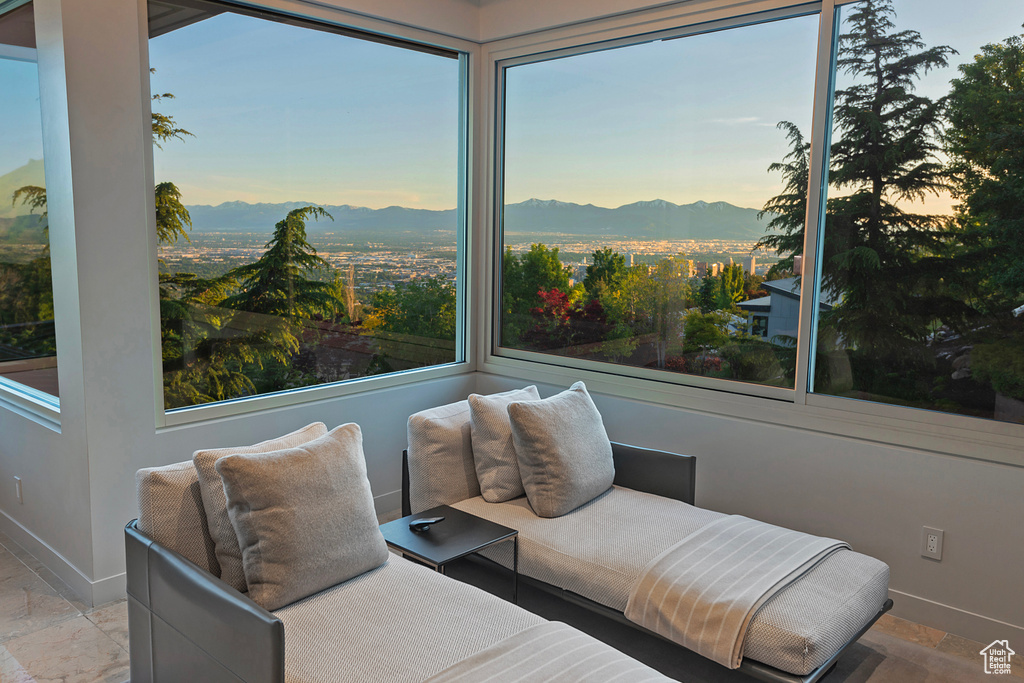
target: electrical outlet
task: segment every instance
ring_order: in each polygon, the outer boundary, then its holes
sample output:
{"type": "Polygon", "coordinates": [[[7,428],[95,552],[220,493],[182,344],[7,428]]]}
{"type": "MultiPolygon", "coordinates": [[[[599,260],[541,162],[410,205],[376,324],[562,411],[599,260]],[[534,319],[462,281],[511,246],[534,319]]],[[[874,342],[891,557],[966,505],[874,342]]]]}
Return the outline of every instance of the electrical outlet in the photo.
{"type": "Polygon", "coordinates": [[[928,527],[923,527],[921,543],[921,556],[928,558],[938,560],[942,559],[943,538],[944,530],[928,527]]]}
{"type": "Polygon", "coordinates": [[[15,487],[16,497],[19,504],[24,504],[23,498],[22,481],[20,477],[14,476],[15,483],[15,487]]]}

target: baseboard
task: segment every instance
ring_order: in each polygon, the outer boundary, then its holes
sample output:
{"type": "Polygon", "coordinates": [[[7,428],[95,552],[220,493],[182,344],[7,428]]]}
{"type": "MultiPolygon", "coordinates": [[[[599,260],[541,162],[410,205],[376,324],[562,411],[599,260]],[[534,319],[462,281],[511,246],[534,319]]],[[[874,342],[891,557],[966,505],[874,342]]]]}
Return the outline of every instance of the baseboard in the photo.
{"type": "Polygon", "coordinates": [[[5,512],[0,509],[0,530],[8,536],[55,574],[87,605],[101,604],[93,602],[93,582],[66,558],[44,541],[40,539],[5,512]]]}
{"type": "Polygon", "coordinates": [[[91,584],[92,588],[92,604],[97,606],[126,598],[126,573],[122,572],[115,575],[96,581],[91,584]]]}
{"type": "Polygon", "coordinates": [[[401,512],[401,489],[393,491],[374,497],[375,511],[379,519],[383,519],[388,521],[402,517],[401,512]]]}
{"type": "Polygon", "coordinates": [[[996,640],[1009,639],[1013,642],[1024,642],[1024,627],[1005,622],[916,596],[890,589],[889,593],[894,602],[892,615],[986,644],[996,640]]]}

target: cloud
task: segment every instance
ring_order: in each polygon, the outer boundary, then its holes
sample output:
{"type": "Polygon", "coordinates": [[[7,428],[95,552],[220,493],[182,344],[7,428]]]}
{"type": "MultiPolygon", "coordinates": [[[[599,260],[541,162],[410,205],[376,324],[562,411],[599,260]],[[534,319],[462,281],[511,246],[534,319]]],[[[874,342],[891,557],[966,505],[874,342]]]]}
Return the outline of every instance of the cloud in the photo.
{"type": "Polygon", "coordinates": [[[712,119],[708,122],[727,125],[740,125],[754,123],[758,123],[761,119],[758,117],[734,117],[732,118],[722,118],[712,119]]]}

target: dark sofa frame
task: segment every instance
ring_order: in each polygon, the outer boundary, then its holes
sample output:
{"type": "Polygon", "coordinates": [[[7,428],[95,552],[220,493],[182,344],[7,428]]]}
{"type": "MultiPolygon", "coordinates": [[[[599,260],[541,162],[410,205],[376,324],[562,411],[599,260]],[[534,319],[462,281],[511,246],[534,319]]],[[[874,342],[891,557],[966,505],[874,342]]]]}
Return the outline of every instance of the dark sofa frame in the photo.
{"type": "MultiPolygon", "coordinates": [[[[681,501],[694,506],[695,500],[696,457],[688,456],[612,442],[616,485],[681,501]]],[[[876,615],[829,659],[818,668],[803,677],[745,658],[738,670],[756,679],[775,683],[816,683],[832,670],[843,653],[859,639],[894,603],[888,598],[876,615]]],[[[663,640],[663,636],[642,627],[627,619],[624,614],[573,592],[520,574],[519,581],[602,616],[663,640]]],[[[403,517],[412,514],[409,492],[408,452],[403,450],[402,473],[402,509],[403,517]]],[[[496,563],[481,557],[480,561],[499,567],[496,563]]]]}
{"type": "Polygon", "coordinates": [[[131,683],[198,681],[206,683],[284,683],[284,627],[280,619],[207,571],[141,533],[134,520],[125,527],[130,665],[131,683]]]}

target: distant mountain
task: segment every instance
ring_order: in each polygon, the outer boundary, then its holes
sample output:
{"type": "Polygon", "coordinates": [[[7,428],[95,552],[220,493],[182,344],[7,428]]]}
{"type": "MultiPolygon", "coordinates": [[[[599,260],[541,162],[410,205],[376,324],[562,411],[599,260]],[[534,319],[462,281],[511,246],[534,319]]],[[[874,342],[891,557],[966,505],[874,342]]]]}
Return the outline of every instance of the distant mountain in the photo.
{"type": "MultiPolygon", "coordinates": [[[[685,205],[677,205],[664,200],[640,201],[613,209],[551,200],[530,199],[523,202],[505,206],[504,229],[506,233],[559,233],[584,236],[602,236],[644,239],[720,239],[755,240],[763,236],[768,219],[758,220],[758,209],[742,208],[723,202],[697,202],[685,205]]],[[[455,209],[436,211],[393,206],[379,209],[343,205],[322,207],[335,219],[307,223],[309,233],[339,231],[369,231],[385,233],[416,232],[432,230],[455,230],[457,222],[455,209]]],[[[290,202],[277,204],[229,202],[215,206],[205,205],[187,206],[193,221],[193,229],[198,232],[229,231],[252,231],[267,232],[291,210],[309,204],[305,202],[290,202]]]]}
{"type": "Polygon", "coordinates": [[[697,202],[681,206],[661,199],[635,202],[613,209],[548,200],[531,199],[521,203],[505,206],[504,229],[506,233],[554,232],[592,236],[614,236],[641,239],[721,239],[756,240],[764,235],[769,217],[759,221],[757,209],[743,208],[723,202],[697,202]]]}
{"type": "MultiPolygon", "coordinates": [[[[418,232],[433,230],[455,230],[457,226],[455,210],[434,211],[393,206],[381,209],[372,209],[347,205],[322,205],[334,220],[323,218],[317,221],[308,221],[306,227],[309,233],[340,231],[368,231],[392,233],[413,231],[418,232]]],[[[293,209],[308,206],[311,202],[290,202],[275,204],[260,203],[256,204],[234,201],[215,206],[205,205],[187,206],[193,225],[193,230],[199,232],[236,231],[271,232],[277,222],[281,221],[293,209]]]]}
{"type": "Polygon", "coordinates": [[[20,202],[16,205],[12,204],[13,194],[17,189],[28,185],[35,186],[45,186],[45,181],[42,160],[30,160],[27,164],[8,173],[0,176],[0,218],[11,218],[29,213],[29,208],[24,206],[20,202]]]}

